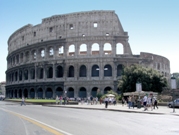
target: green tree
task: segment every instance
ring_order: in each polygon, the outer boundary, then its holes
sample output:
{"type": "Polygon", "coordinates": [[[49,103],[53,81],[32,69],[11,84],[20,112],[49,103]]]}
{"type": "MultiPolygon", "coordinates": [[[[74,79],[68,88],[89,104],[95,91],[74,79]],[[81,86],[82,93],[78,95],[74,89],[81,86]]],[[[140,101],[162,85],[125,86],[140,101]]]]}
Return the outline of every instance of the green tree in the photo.
{"type": "Polygon", "coordinates": [[[142,89],[143,91],[147,91],[160,92],[158,93],[162,92],[162,88],[167,86],[167,83],[166,78],[155,70],[143,67],[139,65],[132,65],[132,66],[124,68],[124,72],[123,73],[122,78],[123,79],[119,80],[118,87],[121,89],[122,93],[128,92],[132,92],[136,91],[136,83],[139,82],[142,84],[142,89]]]}

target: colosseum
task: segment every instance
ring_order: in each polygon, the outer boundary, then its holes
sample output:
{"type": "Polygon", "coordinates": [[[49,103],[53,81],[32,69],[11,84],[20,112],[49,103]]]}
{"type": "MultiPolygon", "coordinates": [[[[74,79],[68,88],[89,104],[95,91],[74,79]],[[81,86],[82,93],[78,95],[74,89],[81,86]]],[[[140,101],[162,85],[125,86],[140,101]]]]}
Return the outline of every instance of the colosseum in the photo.
{"type": "Polygon", "coordinates": [[[30,24],[24,26],[16,31],[9,37],[8,42],[7,70],[6,73],[6,96],[9,98],[20,98],[24,96],[27,98],[45,98],[49,99],[57,96],[67,96],[71,98],[94,96],[96,96],[97,92],[106,93],[110,90],[120,93],[120,91],[117,87],[118,81],[121,77],[122,70],[125,66],[129,66],[133,64],[137,64],[154,69],[163,74],[166,78],[170,78],[170,63],[168,59],[162,56],[150,53],[142,52],[138,55],[133,55],[128,39],[129,39],[128,32],[125,32],[115,11],[99,11],[79,12],[52,16],[47,18],[42,19],[41,23],[34,26],[30,24]]]}

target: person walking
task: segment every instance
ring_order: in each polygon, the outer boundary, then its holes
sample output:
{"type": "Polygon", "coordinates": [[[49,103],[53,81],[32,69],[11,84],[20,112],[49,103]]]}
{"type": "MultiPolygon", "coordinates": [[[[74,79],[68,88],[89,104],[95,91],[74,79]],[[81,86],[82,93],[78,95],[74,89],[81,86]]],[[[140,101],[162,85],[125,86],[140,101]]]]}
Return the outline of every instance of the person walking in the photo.
{"type": "Polygon", "coordinates": [[[128,106],[130,110],[131,104],[131,96],[129,96],[128,99],[128,106]]]}
{"type": "Polygon", "coordinates": [[[133,94],[131,98],[131,103],[134,110],[135,104],[135,98],[133,94]]]}
{"type": "Polygon", "coordinates": [[[122,106],[124,106],[125,102],[125,100],[123,96],[122,98],[122,106]]]}
{"type": "Polygon", "coordinates": [[[153,107],[154,107],[155,110],[155,106],[158,110],[158,103],[156,97],[153,97],[154,103],[153,107]]]}
{"type": "Polygon", "coordinates": [[[22,99],[21,106],[24,105],[26,106],[25,102],[25,98],[23,96],[22,99]]]}
{"type": "Polygon", "coordinates": [[[56,106],[59,102],[59,99],[57,94],[56,97],[56,106]]]}
{"type": "Polygon", "coordinates": [[[104,100],[105,102],[105,108],[109,107],[108,106],[109,98],[106,96],[104,100]]]}
{"type": "Polygon", "coordinates": [[[147,94],[143,97],[143,101],[144,111],[148,110],[147,109],[147,102],[148,96],[147,98],[148,95],[147,94]]]}
{"type": "Polygon", "coordinates": [[[64,97],[60,96],[60,105],[62,105],[62,102],[63,98],[64,97]]]}

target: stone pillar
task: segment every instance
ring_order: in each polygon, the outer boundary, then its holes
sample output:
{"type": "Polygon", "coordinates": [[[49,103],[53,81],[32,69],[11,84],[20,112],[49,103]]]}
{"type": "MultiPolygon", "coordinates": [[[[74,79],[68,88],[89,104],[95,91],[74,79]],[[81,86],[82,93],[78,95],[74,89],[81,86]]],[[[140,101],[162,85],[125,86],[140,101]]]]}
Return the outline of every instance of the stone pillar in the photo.
{"type": "Polygon", "coordinates": [[[117,74],[117,67],[114,63],[114,65],[110,64],[112,65],[112,76],[114,80],[116,80],[117,74]]]}
{"type": "Polygon", "coordinates": [[[30,69],[28,67],[27,71],[28,69],[28,81],[32,80],[30,78],[31,72],[30,74],[30,69]]]}
{"type": "Polygon", "coordinates": [[[45,93],[46,91],[44,86],[42,92],[43,90],[43,96],[42,97],[43,99],[47,97],[45,97],[45,93]]]}
{"type": "Polygon", "coordinates": [[[55,87],[53,84],[52,90],[53,94],[52,98],[55,99],[56,98],[55,87]]]}
{"type": "Polygon", "coordinates": [[[113,43],[112,48],[112,54],[114,58],[116,55],[116,44],[113,43]]]}
{"type": "Polygon", "coordinates": [[[30,91],[31,90],[27,89],[28,94],[27,92],[27,98],[30,98],[30,91]]]}
{"type": "Polygon", "coordinates": [[[101,44],[99,46],[99,51],[100,55],[99,53],[100,57],[103,57],[104,53],[103,55],[104,52],[103,51],[104,46],[105,45],[101,44]]]}
{"type": "Polygon", "coordinates": [[[99,80],[103,80],[104,76],[104,67],[103,63],[100,63],[99,66],[99,70],[100,68],[99,73],[99,80]]]}
{"type": "Polygon", "coordinates": [[[55,75],[56,71],[56,67],[54,62],[53,64],[53,78],[55,81],[56,77],[55,75]]]}
{"type": "Polygon", "coordinates": [[[19,90],[17,90],[17,98],[19,98],[19,90]]]}
{"type": "Polygon", "coordinates": [[[87,80],[91,80],[91,74],[92,68],[91,70],[92,67],[90,66],[92,66],[89,62],[88,64],[87,67],[88,65],[87,70],[87,80]]]}
{"type": "Polygon", "coordinates": [[[46,80],[47,76],[45,75],[47,75],[46,71],[46,67],[47,66],[43,65],[43,79],[46,80]]]}
{"type": "Polygon", "coordinates": [[[91,55],[91,44],[87,44],[87,56],[90,57],[91,55]]]}
{"type": "Polygon", "coordinates": [[[35,70],[34,68],[35,72],[35,79],[37,82],[37,71],[38,73],[37,69],[37,65],[35,63],[35,70]]]}

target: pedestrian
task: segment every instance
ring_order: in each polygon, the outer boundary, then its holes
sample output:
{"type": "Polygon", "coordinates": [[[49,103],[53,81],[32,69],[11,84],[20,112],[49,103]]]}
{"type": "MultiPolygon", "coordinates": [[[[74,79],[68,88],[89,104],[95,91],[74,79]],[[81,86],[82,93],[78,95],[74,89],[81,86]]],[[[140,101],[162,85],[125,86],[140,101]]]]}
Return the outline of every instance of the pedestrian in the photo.
{"type": "Polygon", "coordinates": [[[62,100],[63,100],[62,96],[60,96],[60,105],[62,105],[62,100]]]}
{"type": "Polygon", "coordinates": [[[23,96],[22,99],[21,106],[24,105],[26,106],[25,102],[25,98],[23,96]]]}
{"type": "Polygon", "coordinates": [[[147,107],[152,109],[150,110],[152,111],[153,110],[152,105],[152,100],[150,95],[147,99],[147,107]]]}
{"type": "Polygon", "coordinates": [[[123,96],[122,98],[122,106],[124,106],[125,102],[125,100],[123,96]]]}
{"type": "Polygon", "coordinates": [[[59,102],[59,99],[57,94],[56,97],[56,106],[59,102]]]}
{"type": "Polygon", "coordinates": [[[109,98],[106,96],[104,100],[105,102],[105,108],[109,107],[108,106],[109,98]]]}
{"type": "Polygon", "coordinates": [[[129,96],[128,99],[128,106],[130,110],[131,104],[131,96],[129,96]]]}
{"type": "Polygon", "coordinates": [[[131,103],[134,110],[135,102],[135,98],[133,94],[131,98],[131,103]]]}
{"type": "Polygon", "coordinates": [[[154,107],[155,110],[155,106],[158,110],[158,103],[156,97],[153,97],[154,103],[153,107],[154,107]]]}
{"type": "Polygon", "coordinates": [[[143,101],[144,111],[148,110],[147,109],[147,102],[148,96],[147,98],[148,95],[147,94],[143,97],[143,101]]]}
{"type": "Polygon", "coordinates": [[[93,103],[93,97],[91,95],[90,99],[91,101],[91,106],[93,103]]]}

